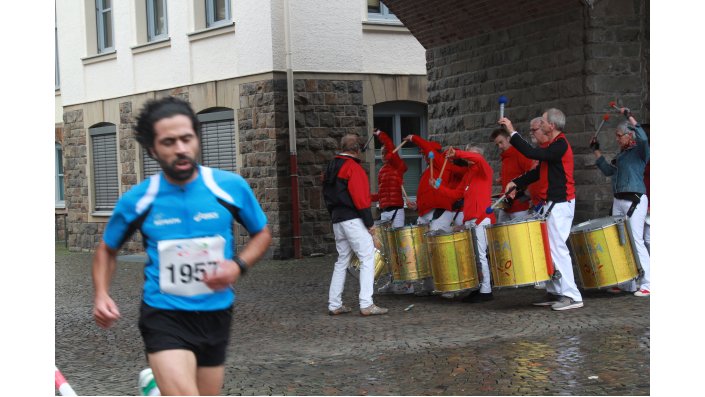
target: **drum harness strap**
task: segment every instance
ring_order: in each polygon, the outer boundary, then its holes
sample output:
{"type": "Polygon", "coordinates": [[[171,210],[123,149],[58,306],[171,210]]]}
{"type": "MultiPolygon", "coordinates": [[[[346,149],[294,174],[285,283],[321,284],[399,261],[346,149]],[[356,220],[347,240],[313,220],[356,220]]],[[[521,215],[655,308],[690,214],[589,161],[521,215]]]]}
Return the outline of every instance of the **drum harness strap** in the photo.
{"type": "MultiPolygon", "coordinates": [[[[547,219],[550,214],[550,213],[552,209],[555,204],[552,200],[548,208],[542,215],[543,219],[547,219]]],[[[545,206],[542,206],[542,210],[544,207],[545,206]]]]}

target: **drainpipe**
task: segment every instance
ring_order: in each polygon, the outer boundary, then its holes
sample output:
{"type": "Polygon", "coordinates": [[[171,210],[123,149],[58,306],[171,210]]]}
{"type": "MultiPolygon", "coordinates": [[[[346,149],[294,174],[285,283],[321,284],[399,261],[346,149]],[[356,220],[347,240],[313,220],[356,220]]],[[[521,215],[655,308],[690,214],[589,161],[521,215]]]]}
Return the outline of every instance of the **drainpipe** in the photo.
{"type": "Polygon", "coordinates": [[[284,29],[286,53],[286,66],[287,96],[289,135],[291,186],[292,216],[292,234],[294,253],[294,259],[302,259],[301,247],[300,218],[297,156],[296,143],[295,109],[294,104],[294,83],[291,54],[290,27],[289,0],[284,0],[284,29]]]}

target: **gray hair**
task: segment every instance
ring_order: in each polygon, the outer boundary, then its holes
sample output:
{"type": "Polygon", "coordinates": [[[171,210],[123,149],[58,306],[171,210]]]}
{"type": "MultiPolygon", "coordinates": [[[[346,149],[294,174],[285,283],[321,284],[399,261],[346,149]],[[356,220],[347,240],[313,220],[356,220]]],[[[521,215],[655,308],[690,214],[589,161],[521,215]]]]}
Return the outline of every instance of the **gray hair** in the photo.
{"type": "Polygon", "coordinates": [[[546,110],[547,118],[547,122],[554,124],[556,129],[560,131],[564,130],[566,119],[565,114],[557,108],[550,108],[546,110]]]}
{"type": "Polygon", "coordinates": [[[473,145],[474,144],[467,144],[465,148],[465,151],[468,151],[478,153],[482,155],[484,155],[484,150],[482,147],[473,145]]]}
{"type": "Polygon", "coordinates": [[[617,131],[618,131],[624,134],[628,134],[632,136],[633,138],[634,134],[634,131],[628,127],[631,126],[627,120],[620,122],[617,127],[617,131]]]}
{"type": "Polygon", "coordinates": [[[359,140],[359,136],[355,134],[345,134],[341,139],[340,143],[340,147],[342,152],[358,152],[362,149],[359,140]]]}
{"type": "Polygon", "coordinates": [[[542,117],[537,117],[533,118],[530,122],[530,125],[534,123],[540,123],[542,121],[542,117]]]}

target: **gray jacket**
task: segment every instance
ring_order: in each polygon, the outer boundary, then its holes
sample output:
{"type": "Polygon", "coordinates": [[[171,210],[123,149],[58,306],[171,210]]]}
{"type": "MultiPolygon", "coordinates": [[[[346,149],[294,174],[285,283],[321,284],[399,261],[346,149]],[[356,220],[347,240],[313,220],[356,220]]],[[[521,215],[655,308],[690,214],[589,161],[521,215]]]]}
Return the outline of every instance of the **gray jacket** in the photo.
{"type": "Polygon", "coordinates": [[[613,191],[615,193],[631,192],[638,193],[646,193],[646,188],[644,182],[644,172],[646,164],[649,160],[650,154],[648,139],[640,124],[635,127],[630,127],[636,131],[635,135],[636,145],[618,153],[612,163],[608,163],[604,156],[600,156],[596,161],[597,166],[605,176],[610,176],[612,181],[613,191]]]}

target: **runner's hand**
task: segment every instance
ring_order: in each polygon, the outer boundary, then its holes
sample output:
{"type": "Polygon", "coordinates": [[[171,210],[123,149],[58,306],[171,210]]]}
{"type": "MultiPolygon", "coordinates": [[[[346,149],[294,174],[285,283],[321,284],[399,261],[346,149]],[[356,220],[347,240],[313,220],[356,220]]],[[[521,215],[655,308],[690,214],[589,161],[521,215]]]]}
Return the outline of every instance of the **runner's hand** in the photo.
{"type": "Polygon", "coordinates": [[[220,260],[214,272],[206,272],[203,281],[208,287],[215,291],[221,290],[229,287],[239,279],[241,272],[239,267],[233,260],[220,260]]]}
{"type": "Polygon", "coordinates": [[[105,329],[109,328],[116,321],[121,317],[118,307],[112,299],[107,295],[103,295],[95,298],[93,312],[94,318],[98,326],[105,329]]]}

